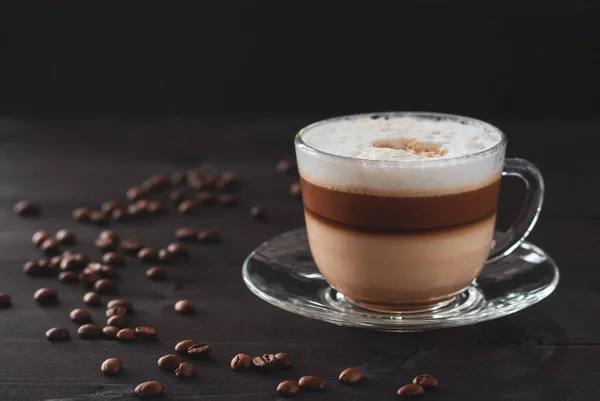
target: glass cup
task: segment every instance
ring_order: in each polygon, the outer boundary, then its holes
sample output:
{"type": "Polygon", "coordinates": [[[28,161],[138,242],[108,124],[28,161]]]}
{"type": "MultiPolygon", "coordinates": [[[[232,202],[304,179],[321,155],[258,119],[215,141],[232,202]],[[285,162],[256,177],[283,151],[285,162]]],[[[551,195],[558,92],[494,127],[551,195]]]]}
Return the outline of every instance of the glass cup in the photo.
{"type": "Polygon", "coordinates": [[[296,154],[302,189],[306,226],[311,253],[321,273],[330,285],[354,304],[371,310],[408,312],[438,309],[450,303],[476,279],[487,262],[504,258],[522,243],[535,224],[542,206],[544,185],[540,172],[532,163],[521,159],[505,159],[507,139],[500,130],[484,122],[466,117],[435,113],[415,112],[393,112],[340,117],[318,122],[302,129],[295,137],[296,154]],[[330,129],[338,129],[340,124],[352,124],[357,118],[388,118],[411,117],[421,120],[448,120],[469,126],[476,125],[499,136],[500,140],[490,148],[456,157],[384,160],[373,160],[335,155],[307,144],[307,137],[326,133],[330,129]],[[494,232],[501,176],[517,176],[525,182],[527,190],[522,208],[516,220],[505,233],[494,232]],[[417,190],[402,190],[406,183],[406,188],[416,185],[417,190]]]}

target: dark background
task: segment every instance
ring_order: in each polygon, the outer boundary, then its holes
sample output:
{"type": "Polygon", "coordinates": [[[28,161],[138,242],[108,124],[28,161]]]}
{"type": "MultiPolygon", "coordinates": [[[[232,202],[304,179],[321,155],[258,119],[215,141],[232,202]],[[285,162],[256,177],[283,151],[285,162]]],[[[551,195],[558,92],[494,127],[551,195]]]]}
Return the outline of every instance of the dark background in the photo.
{"type": "Polygon", "coordinates": [[[85,2],[14,2],[0,7],[0,110],[5,114],[26,113],[106,113],[175,114],[326,115],[381,110],[435,110],[483,117],[595,117],[599,93],[598,76],[600,3],[592,1],[435,1],[365,1],[361,2],[297,1],[134,2],[103,2],[92,5],[85,2]]]}

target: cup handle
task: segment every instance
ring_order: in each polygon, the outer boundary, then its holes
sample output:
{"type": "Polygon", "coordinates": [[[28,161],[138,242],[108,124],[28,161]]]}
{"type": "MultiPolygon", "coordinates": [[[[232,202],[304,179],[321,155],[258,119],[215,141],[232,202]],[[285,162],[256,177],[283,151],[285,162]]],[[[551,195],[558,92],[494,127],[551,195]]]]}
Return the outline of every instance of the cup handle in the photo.
{"type": "Polygon", "coordinates": [[[505,164],[502,176],[514,176],[518,177],[525,183],[526,189],[525,198],[521,209],[515,221],[507,231],[501,234],[496,236],[495,241],[491,250],[488,262],[496,261],[505,257],[515,250],[525,239],[529,234],[533,228],[539,216],[543,202],[544,192],[544,183],[543,178],[538,168],[530,162],[526,160],[517,158],[510,158],[505,160],[505,164]]]}

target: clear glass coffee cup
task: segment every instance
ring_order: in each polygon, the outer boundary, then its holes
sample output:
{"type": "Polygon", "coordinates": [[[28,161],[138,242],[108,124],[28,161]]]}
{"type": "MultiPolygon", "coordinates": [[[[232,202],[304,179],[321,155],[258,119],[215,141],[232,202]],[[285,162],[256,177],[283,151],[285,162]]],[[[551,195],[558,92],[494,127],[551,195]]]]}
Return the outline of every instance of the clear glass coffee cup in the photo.
{"type": "Polygon", "coordinates": [[[447,114],[420,112],[392,112],[339,117],[314,123],[302,129],[295,137],[297,162],[301,181],[307,233],[312,255],[319,270],[327,282],[354,304],[371,310],[407,312],[433,310],[449,304],[477,278],[487,262],[504,258],[521,244],[534,226],[543,204],[544,183],[538,168],[524,159],[505,158],[507,139],[499,129],[487,123],[471,118],[447,114]],[[433,131],[424,137],[412,138],[409,131],[393,136],[394,121],[407,118],[415,121],[416,130],[420,123],[450,122],[456,131],[474,129],[481,131],[492,145],[485,146],[475,141],[468,150],[454,156],[452,152],[452,141],[445,137],[446,133],[433,131]],[[502,176],[517,176],[525,182],[527,190],[521,211],[508,231],[501,233],[494,231],[502,176]],[[353,155],[337,153],[336,146],[347,148],[348,142],[324,145],[319,138],[344,129],[352,131],[360,137],[361,124],[369,128],[369,121],[388,130],[381,138],[369,137],[353,155]],[[383,154],[407,153],[408,157],[388,158],[364,157],[371,149],[383,154]]]}

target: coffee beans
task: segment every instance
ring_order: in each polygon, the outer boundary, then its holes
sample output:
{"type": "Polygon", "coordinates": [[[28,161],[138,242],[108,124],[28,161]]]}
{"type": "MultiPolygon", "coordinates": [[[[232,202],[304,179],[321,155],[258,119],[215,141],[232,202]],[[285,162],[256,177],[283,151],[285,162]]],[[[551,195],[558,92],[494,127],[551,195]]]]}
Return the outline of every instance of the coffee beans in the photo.
{"type": "Polygon", "coordinates": [[[187,175],[185,173],[181,172],[176,172],[171,175],[171,182],[174,184],[183,184],[185,183],[187,179],[187,175]]]}
{"type": "Polygon", "coordinates": [[[59,244],[64,245],[73,245],[77,243],[77,238],[75,234],[71,231],[65,229],[61,229],[56,233],[55,238],[58,242],[59,244]]]}
{"type": "Polygon", "coordinates": [[[276,362],[278,367],[283,369],[287,368],[291,368],[293,365],[291,359],[287,353],[276,353],[275,356],[276,362]]]}
{"type": "Polygon", "coordinates": [[[72,214],[72,218],[80,222],[90,222],[91,220],[91,210],[87,208],[83,207],[73,210],[72,214]]]}
{"type": "Polygon", "coordinates": [[[150,268],[146,271],[146,275],[148,279],[155,281],[159,281],[166,280],[167,278],[167,274],[163,268],[155,266],[150,268]]]}
{"type": "Polygon", "coordinates": [[[194,357],[199,358],[203,358],[207,357],[210,352],[211,348],[210,345],[206,344],[195,344],[191,346],[190,346],[188,350],[188,355],[194,357]]]}
{"type": "Polygon", "coordinates": [[[13,208],[14,212],[20,216],[25,217],[29,217],[38,216],[41,212],[41,206],[33,202],[24,200],[16,203],[13,208]]]}
{"type": "Polygon", "coordinates": [[[186,215],[190,215],[196,212],[198,208],[197,203],[193,200],[185,200],[179,204],[178,207],[178,211],[183,214],[186,215]]]}
{"type": "Polygon", "coordinates": [[[196,194],[196,200],[200,203],[204,205],[214,205],[216,202],[216,197],[213,193],[209,192],[200,192],[196,194]]]}
{"type": "Polygon", "coordinates": [[[134,330],[127,328],[122,328],[117,334],[117,339],[123,341],[127,341],[134,340],[136,339],[136,335],[134,331],[134,330]]]}
{"type": "Polygon", "coordinates": [[[169,186],[170,182],[167,176],[163,174],[157,174],[152,176],[143,182],[142,186],[144,190],[153,192],[157,192],[162,190],[169,186]]]}
{"type": "Polygon", "coordinates": [[[94,224],[101,225],[107,222],[107,218],[108,218],[107,214],[101,211],[92,211],[89,216],[90,218],[90,222],[94,224]]]}
{"type": "Polygon", "coordinates": [[[44,269],[39,265],[38,261],[27,261],[23,266],[23,272],[27,275],[33,277],[38,277],[44,274],[44,269]]]}
{"type": "Polygon", "coordinates": [[[423,387],[417,384],[414,384],[410,383],[412,384],[407,384],[398,389],[397,394],[399,397],[404,398],[415,398],[420,397],[424,395],[425,391],[423,387]]]}
{"type": "Polygon", "coordinates": [[[138,385],[135,389],[134,392],[137,396],[142,397],[154,397],[158,396],[162,393],[163,389],[162,383],[155,381],[148,381],[138,385]]]}
{"type": "Polygon", "coordinates": [[[264,371],[273,369],[277,366],[277,362],[274,354],[265,354],[262,356],[253,358],[252,361],[254,367],[260,370],[264,371]]]}
{"type": "Polygon", "coordinates": [[[133,305],[131,301],[121,298],[117,298],[119,299],[114,299],[108,302],[107,307],[107,308],[111,308],[119,306],[127,309],[128,313],[132,313],[133,309],[133,305]]]}
{"type": "Polygon", "coordinates": [[[86,262],[81,256],[77,256],[77,254],[72,254],[71,253],[63,255],[60,265],[60,269],[64,271],[71,270],[78,270],[84,267],[86,262]]]}
{"type": "Polygon", "coordinates": [[[64,271],[59,274],[59,279],[62,283],[69,284],[77,282],[79,279],[79,274],[73,271],[64,271]]]}
{"type": "Polygon", "coordinates": [[[50,305],[58,303],[58,293],[56,290],[49,288],[40,288],[35,292],[33,297],[36,302],[41,305],[50,305]]]}
{"type": "Polygon", "coordinates": [[[80,338],[83,339],[89,340],[94,339],[96,339],[102,336],[102,330],[97,326],[93,324],[85,324],[81,326],[80,326],[77,332],[80,338]]]}
{"type": "Polygon", "coordinates": [[[175,190],[171,192],[170,191],[169,197],[172,202],[177,205],[179,204],[185,200],[185,196],[181,191],[175,190]]]}
{"type": "Polygon", "coordinates": [[[124,307],[119,306],[115,306],[115,307],[108,308],[106,311],[106,317],[111,318],[109,317],[116,316],[125,316],[127,313],[127,309],[124,307]]]}
{"type": "Polygon", "coordinates": [[[155,249],[146,247],[140,250],[137,255],[138,259],[139,259],[144,262],[154,262],[158,261],[158,253],[155,249]]]}
{"type": "Polygon", "coordinates": [[[198,235],[198,231],[194,228],[190,227],[182,227],[184,228],[180,228],[175,231],[175,236],[178,240],[183,241],[194,241],[198,235]]]}
{"type": "Polygon", "coordinates": [[[183,355],[187,355],[188,351],[189,348],[194,345],[198,343],[196,340],[191,339],[188,339],[178,342],[175,347],[175,351],[179,354],[183,355]]]}
{"type": "Polygon", "coordinates": [[[122,369],[122,365],[120,360],[116,358],[109,358],[102,363],[101,368],[101,372],[108,376],[115,376],[120,373],[122,369]]]}
{"type": "Polygon", "coordinates": [[[156,200],[155,200],[148,202],[147,209],[148,213],[156,216],[168,214],[168,208],[162,203],[156,200]]]}
{"type": "Polygon", "coordinates": [[[136,327],[134,331],[137,337],[146,340],[151,340],[155,339],[157,335],[157,332],[154,328],[150,327],[136,327]]]}
{"type": "Polygon", "coordinates": [[[237,205],[238,203],[237,197],[233,194],[222,194],[217,198],[217,202],[221,205],[227,207],[233,207],[237,205]]]}
{"type": "Polygon", "coordinates": [[[114,250],[117,246],[117,242],[114,238],[108,237],[100,237],[95,240],[95,244],[101,251],[106,252],[114,250]]]}
{"type": "Polygon", "coordinates": [[[117,334],[120,330],[120,328],[118,327],[112,326],[108,325],[110,326],[105,326],[102,330],[103,333],[107,338],[116,339],[117,334]]]}
{"type": "Polygon", "coordinates": [[[187,315],[194,313],[195,309],[195,308],[192,302],[188,300],[181,300],[175,303],[174,309],[176,312],[180,314],[187,315]]]}
{"type": "Polygon", "coordinates": [[[96,281],[94,285],[94,289],[99,293],[104,294],[113,293],[115,292],[117,288],[117,284],[115,280],[111,279],[101,279],[97,281],[96,281]]]}
{"type": "Polygon", "coordinates": [[[110,200],[105,202],[101,205],[101,209],[103,212],[108,214],[113,212],[116,209],[120,208],[121,206],[118,201],[110,200]]]}
{"type": "Polygon", "coordinates": [[[147,197],[147,192],[144,190],[140,188],[136,187],[133,187],[128,190],[127,189],[126,195],[127,199],[134,201],[136,201],[147,197]]]}
{"type": "Polygon", "coordinates": [[[44,241],[50,238],[50,236],[47,232],[43,231],[38,231],[33,234],[32,238],[32,242],[35,246],[40,247],[44,241]]]}
{"type": "Polygon", "coordinates": [[[119,236],[113,231],[108,229],[100,232],[98,238],[109,238],[115,241],[115,242],[119,242],[120,240],[119,236]]]}
{"type": "Polygon", "coordinates": [[[362,380],[363,376],[359,369],[353,368],[347,368],[339,375],[339,379],[342,383],[347,384],[353,384],[357,383],[362,380]]]}
{"type": "Polygon", "coordinates": [[[175,371],[176,376],[181,377],[191,377],[195,375],[195,371],[194,366],[190,364],[183,361],[175,371]]]}
{"type": "Polygon", "coordinates": [[[50,329],[45,333],[46,337],[49,341],[66,341],[70,339],[70,335],[68,329],[59,327],[55,327],[50,329]]]}
{"type": "Polygon", "coordinates": [[[420,374],[413,379],[413,384],[417,384],[425,388],[426,389],[436,389],[438,386],[438,381],[433,375],[427,374],[420,374]]]}
{"type": "Polygon", "coordinates": [[[168,252],[175,257],[179,258],[188,256],[189,254],[187,249],[183,244],[177,243],[170,243],[167,248],[167,252],[168,252]]]}
{"type": "Polygon", "coordinates": [[[252,359],[249,355],[245,354],[238,354],[231,360],[230,365],[231,369],[235,371],[244,371],[249,369],[252,365],[252,359]]]}
{"type": "Polygon", "coordinates": [[[58,253],[59,249],[59,244],[56,240],[52,238],[49,238],[42,242],[42,243],[40,247],[46,254],[51,255],[58,253]]]}
{"type": "Polygon", "coordinates": [[[220,235],[218,231],[213,229],[207,229],[199,232],[197,236],[198,241],[201,243],[214,244],[218,243],[221,239],[220,235]]]}
{"type": "Polygon", "coordinates": [[[277,387],[277,391],[280,395],[287,396],[294,396],[299,392],[300,388],[300,387],[297,382],[289,380],[288,380],[281,382],[277,387]]]}
{"type": "Polygon", "coordinates": [[[107,323],[108,326],[112,326],[116,327],[120,329],[125,328],[126,324],[126,320],[125,316],[120,315],[116,315],[108,318],[107,323]]]}
{"type": "Polygon", "coordinates": [[[321,379],[317,377],[313,376],[305,376],[301,377],[298,383],[300,387],[305,389],[316,390],[323,389],[325,385],[324,381],[321,379]]]}
{"type": "Polygon", "coordinates": [[[87,305],[93,307],[102,305],[101,304],[101,298],[99,294],[95,292],[89,292],[85,294],[83,298],[83,302],[87,305]]]}
{"type": "Polygon", "coordinates": [[[252,207],[250,211],[250,215],[256,220],[263,221],[267,220],[267,214],[265,209],[261,206],[256,206],[252,207]]]}
{"type": "Polygon", "coordinates": [[[143,244],[141,242],[133,240],[123,240],[120,245],[121,247],[124,251],[129,253],[136,254],[143,248],[143,244]]]}
{"type": "Polygon", "coordinates": [[[108,265],[119,266],[123,266],[125,263],[125,258],[121,255],[115,252],[108,252],[102,256],[102,263],[104,263],[108,265]]]}
{"type": "Polygon", "coordinates": [[[92,318],[89,312],[83,309],[75,309],[73,310],[72,310],[69,316],[72,321],[77,324],[84,324],[88,323],[92,321],[92,318]]]}
{"type": "Polygon", "coordinates": [[[174,354],[167,354],[158,359],[157,363],[159,368],[166,370],[173,371],[177,369],[182,362],[182,359],[178,356],[174,354]]]}
{"type": "Polygon", "coordinates": [[[174,256],[166,249],[160,249],[158,252],[158,257],[159,261],[163,263],[167,263],[167,264],[173,261],[174,260],[174,256]]]}
{"type": "Polygon", "coordinates": [[[8,308],[12,306],[12,303],[10,295],[6,293],[0,293],[0,309],[4,309],[8,308]]]}
{"type": "Polygon", "coordinates": [[[281,173],[287,174],[292,173],[295,169],[295,165],[292,161],[285,159],[277,163],[276,170],[281,173]]]}
{"type": "Polygon", "coordinates": [[[297,198],[301,198],[302,194],[301,184],[298,182],[294,183],[290,186],[290,191],[291,195],[297,198]]]}

